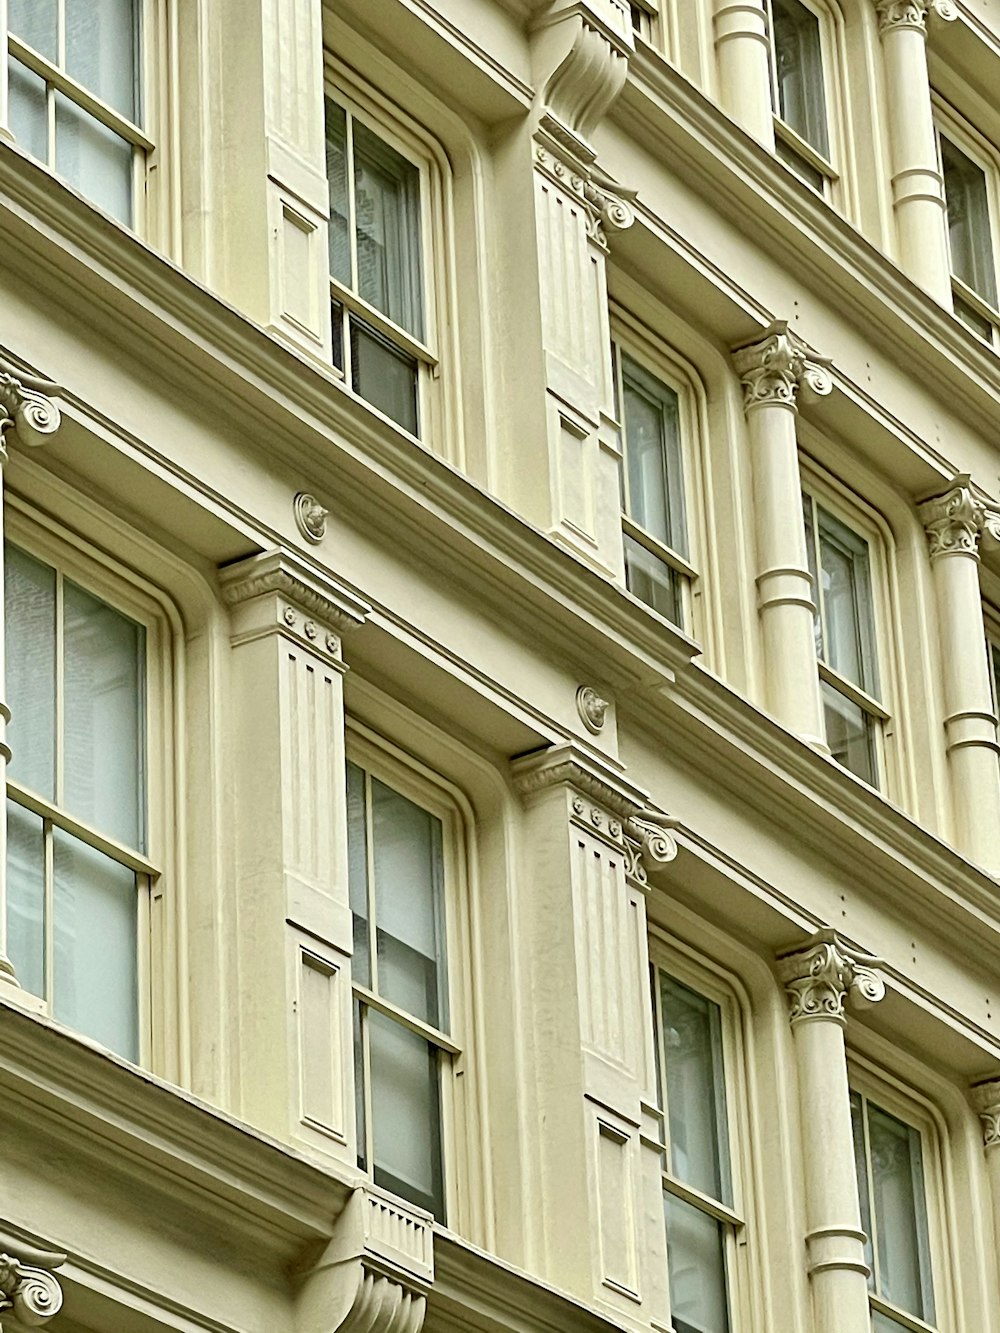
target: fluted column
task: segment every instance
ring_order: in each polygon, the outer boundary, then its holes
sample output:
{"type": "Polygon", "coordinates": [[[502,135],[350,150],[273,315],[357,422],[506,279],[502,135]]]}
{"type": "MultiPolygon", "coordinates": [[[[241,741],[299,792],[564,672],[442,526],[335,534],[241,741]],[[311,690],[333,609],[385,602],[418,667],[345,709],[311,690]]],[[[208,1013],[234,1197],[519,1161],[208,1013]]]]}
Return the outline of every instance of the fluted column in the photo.
{"type": "Polygon", "coordinates": [[[950,269],[943,184],[937,158],[926,50],[927,20],[931,11],[948,20],[957,14],[950,0],[876,0],[885,71],[892,164],[892,190],[901,265],[913,279],[950,309],[951,301],[950,269]]]}
{"type": "Polygon", "coordinates": [[[0,363],[0,980],[17,985],[15,971],[7,952],[7,922],[6,899],[7,865],[6,769],[12,754],[6,738],[6,728],[12,715],[6,701],[5,632],[3,612],[5,601],[3,547],[4,521],[4,492],[3,471],[8,458],[6,444],[12,431],[21,444],[34,447],[43,444],[60,426],[60,413],[49,395],[57,388],[53,383],[25,375],[17,369],[0,363]]]}
{"type": "Polygon", "coordinates": [[[773,152],[775,143],[771,97],[767,21],[764,0],[715,0],[715,42],[722,105],[736,122],[773,152]]]}
{"type": "Polygon", "coordinates": [[[884,996],[884,985],[875,968],[876,960],[851,948],[831,929],[814,935],[804,947],[780,955],[779,974],[790,997],[790,1017],[796,1050],[806,1192],[806,1246],[808,1271],[813,1301],[815,1333],[870,1333],[867,1266],[855,1167],[844,1032],[846,998],[871,1004],[884,996]]]}
{"type": "Polygon", "coordinates": [[[743,385],[753,474],[758,600],[765,653],[767,707],[787,728],[818,748],[827,749],[816,658],[814,590],[808,564],[796,434],[797,399],[803,383],[819,394],[829,393],[833,384],[823,362],[782,321],[773,323],[759,341],[737,350],[733,359],[743,385]]]}
{"type": "Polygon", "coordinates": [[[973,495],[967,475],[961,475],[944,495],[925,502],[919,510],[927,532],[937,604],[941,644],[941,670],[945,712],[945,735],[951,778],[954,838],[959,849],[992,874],[1000,871],[1000,757],[998,753],[995,707],[991,692],[979,577],[979,552],[982,530],[997,527],[997,521],[973,495]]]}
{"type": "Polygon", "coordinates": [[[976,1085],[971,1089],[972,1103],[981,1121],[986,1162],[993,1212],[995,1245],[1000,1244],[1000,1079],[992,1079],[976,1085]]]}

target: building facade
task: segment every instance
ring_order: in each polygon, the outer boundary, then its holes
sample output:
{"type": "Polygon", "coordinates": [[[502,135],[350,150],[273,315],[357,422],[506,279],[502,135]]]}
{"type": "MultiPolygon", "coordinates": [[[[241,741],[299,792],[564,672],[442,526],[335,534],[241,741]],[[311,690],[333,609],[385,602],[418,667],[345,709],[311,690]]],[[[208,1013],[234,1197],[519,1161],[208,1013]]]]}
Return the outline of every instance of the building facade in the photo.
{"type": "Polygon", "coordinates": [[[63,1333],[501,1333],[1000,1333],[1000,449],[1000,0],[0,0],[0,406],[4,625],[0,653],[4,817],[0,880],[0,1324],[63,1333]]]}

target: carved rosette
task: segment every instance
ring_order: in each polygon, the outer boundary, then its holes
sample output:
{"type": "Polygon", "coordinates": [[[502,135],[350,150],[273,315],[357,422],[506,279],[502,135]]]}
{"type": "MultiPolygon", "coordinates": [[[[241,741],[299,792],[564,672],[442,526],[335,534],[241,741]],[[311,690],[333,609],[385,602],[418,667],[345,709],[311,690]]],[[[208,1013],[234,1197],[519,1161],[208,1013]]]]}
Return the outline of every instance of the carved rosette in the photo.
{"type": "Polygon", "coordinates": [[[952,487],[942,495],[928,500],[918,507],[927,535],[931,560],[946,555],[968,555],[978,560],[981,534],[987,533],[995,540],[1000,538],[1000,517],[977,499],[971,490],[969,474],[961,474],[954,479],[952,487]]]}
{"type": "Polygon", "coordinates": [[[1000,1146],[1000,1080],[990,1080],[974,1086],[971,1090],[972,1102],[981,1122],[983,1133],[984,1148],[989,1151],[1000,1146]]]}
{"type": "Polygon", "coordinates": [[[849,998],[857,1005],[872,1004],[882,999],[885,993],[885,985],[877,969],[880,960],[851,948],[833,931],[823,931],[802,950],[784,955],[779,959],[779,975],[789,995],[791,1024],[808,1020],[845,1021],[845,1000],[849,998]]]}
{"type": "Polygon", "coordinates": [[[61,421],[60,411],[49,395],[58,387],[49,382],[0,368],[0,455],[6,460],[5,436],[13,429],[23,444],[32,447],[40,446],[59,429],[61,421]]]}
{"type": "Polygon", "coordinates": [[[790,331],[785,321],[775,321],[760,340],[735,350],[733,360],[744,391],[745,410],[766,406],[784,406],[795,408],[801,385],[806,384],[816,395],[825,396],[832,391],[832,382],[828,359],[819,357],[802,339],[790,331]]]}
{"type": "Polygon", "coordinates": [[[877,0],[876,9],[880,36],[898,29],[912,29],[926,34],[927,19],[931,13],[946,21],[951,21],[957,18],[958,10],[951,0],[877,0]]]}
{"type": "Polygon", "coordinates": [[[35,1327],[48,1322],[61,1308],[63,1301],[62,1290],[52,1270],[65,1263],[65,1255],[44,1251],[37,1251],[13,1241],[10,1237],[0,1235],[0,1316],[9,1312],[20,1325],[35,1327]]]}

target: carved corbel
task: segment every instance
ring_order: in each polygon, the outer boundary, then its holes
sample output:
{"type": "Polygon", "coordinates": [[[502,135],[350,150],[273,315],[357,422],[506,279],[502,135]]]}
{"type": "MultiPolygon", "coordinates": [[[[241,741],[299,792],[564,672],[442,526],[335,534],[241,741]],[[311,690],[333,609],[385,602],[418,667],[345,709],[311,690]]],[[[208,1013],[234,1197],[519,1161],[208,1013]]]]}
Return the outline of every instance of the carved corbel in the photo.
{"type": "Polygon", "coordinates": [[[588,165],[596,156],[589,144],[589,137],[623,89],[634,44],[628,5],[622,0],[557,0],[534,21],[532,36],[532,59],[540,113],[550,123],[548,128],[588,165]]]}
{"type": "Polygon", "coordinates": [[[945,21],[954,21],[959,14],[953,0],[877,0],[876,9],[879,32],[881,36],[899,29],[912,29],[926,34],[928,17],[933,14],[945,21]]]}
{"type": "Polygon", "coordinates": [[[50,395],[58,391],[58,386],[47,380],[28,375],[0,358],[0,463],[7,461],[6,436],[13,430],[22,444],[29,447],[38,447],[57,431],[61,423],[61,415],[50,395]]]}
{"type": "Polygon", "coordinates": [[[973,494],[969,474],[960,474],[955,477],[949,490],[920,504],[919,513],[927,535],[931,560],[946,555],[966,555],[978,560],[981,535],[986,531],[995,541],[1000,535],[1000,518],[994,510],[990,510],[973,494]]]}
{"type": "Polygon", "coordinates": [[[988,1153],[1000,1146],[1000,1079],[991,1079],[973,1086],[971,1090],[971,1098],[973,1106],[979,1117],[982,1126],[984,1148],[988,1153]]]}
{"type": "Polygon", "coordinates": [[[733,361],[744,391],[744,406],[747,411],[762,406],[786,406],[795,409],[800,389],[804,385],[818,396],[829,395],[833,386],[829,358],[821,357],[798,336],[790,330],[786,321],[774,321],[760,338],[734,350],[733,361]]]}
{"type": "Polygon", "coordinates": [[[9,1312],[20,1325],[35,1327],[47,1323],[61,1308],[63,1300],[62,1290],[53,1272],[65,1262],[66,1256],[59,1253],[40,1250],[27,1246],[4,1233],[0,1233],[0,1328],[2,1328],[2,1316],[9,1312]]]}
{"type": "Polygon", "coordinates": [[[849,999],[857,1006],[871,1005],[882,999],[885,993],[884,981],[878,971],[880,960],[856,949],[845,941],[833,929],[817,932],[806,944],[779,955],[778,971],[789,997],[791,1024],[815,1019],[845,1023],[845,1000],[849,999]]]}

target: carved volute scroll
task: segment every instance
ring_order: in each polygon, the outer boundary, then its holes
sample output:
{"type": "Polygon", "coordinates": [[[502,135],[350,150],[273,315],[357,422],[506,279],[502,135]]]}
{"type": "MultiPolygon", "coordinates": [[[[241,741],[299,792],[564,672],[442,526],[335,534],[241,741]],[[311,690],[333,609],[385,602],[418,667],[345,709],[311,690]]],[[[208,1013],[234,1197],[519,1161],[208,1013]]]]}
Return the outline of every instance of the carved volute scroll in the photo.
{"type": "Polygon", "coordinates": [[[41,446],[61,425],[60,412],[50,395],[58,390],[54,383],[25,374],[0,359],[0,462],[6,460],[6,436],[13,429],[22,444],[31,447],[41,446]]]}
{"type": "Polygon", "coordinates": [[[791,1024],[812,1020],[834,1021],[843,1024],[845,1020],[845,1000],[849,999],[858,1005],[872,1004],[882,999],[885,993],[884,981],[877,970],[880,960],[855,949],[844,941],[834,930],[823,930],[812,937],[805,946],[779,955],[779,975],[789,995],[791,1024]]]}
{"type": "Polygon", "coordinates": [[[922,503],[919,507],[919,513],[927,534],[931,561],[946,555],[963,555],[978,559],[980,551],[980,540],[984,535],[995,542],[1000,540],[1000,514],[980,501],[972,491],[969,474],[960,474],[955,477],[949,490],[922,503]]]}
{"type": "Polygon", "coordinates": [[[925,34],[928,18],[932,14],[946,21],[957,19],[958,11],[952,0],[877,0],[876,9],[880,35],[884,35],[898,29],[909,28],[925,34]]]}
{"type": "Polygon", "coordinates": [[[38,1250],[23,1244],[6,1234],[0,1233],[0,1329],[3,1325],[3,1316],[9,1312],[20,1325],[32,1327],[43,1325],[59,1312],[63,1301],[62,1289],[52,1271],[64,1264],[66,1256],[60,1253],[38,1250]]]}
{"type": "Polygon", "coordinates": [[[763,406],[782,406],[795,408],[801,385],[806,384],[816,395],[825,396],[833,390],[829,359],[820,357],[800,338],[789,329],[786,321],[776,321],[770,325],[761,338],[734,351],[733,360],[744,391],[744,406],[747,411],[763,406]]]}
{"type": "Polygon", "coordinates": [[[1000,1146],[1000,1079],[992,1079],[976,1085],[971,1090],[972,1103],[981,1121],[985,1151],[990,1152],[1000,1146]]]}

